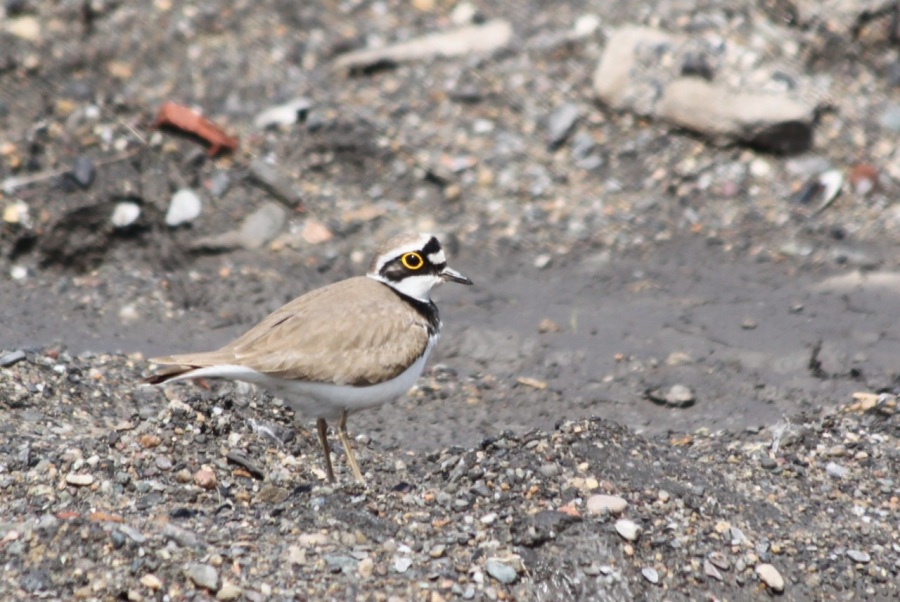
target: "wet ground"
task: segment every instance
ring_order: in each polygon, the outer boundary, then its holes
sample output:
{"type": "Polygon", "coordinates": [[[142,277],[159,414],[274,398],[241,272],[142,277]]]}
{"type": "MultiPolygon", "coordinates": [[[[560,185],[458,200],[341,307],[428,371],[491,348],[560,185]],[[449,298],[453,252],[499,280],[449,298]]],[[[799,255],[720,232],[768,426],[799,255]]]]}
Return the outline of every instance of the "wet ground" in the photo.
{"type": "MultiPolygon", "coordinates": [[[[803,267],[798,261],[763,261],[723,249],[721,243],[697,237],[663,243],[652,252],[619,257],[601,251],[572,257],[540,269],[533,267],[530,254],[488,255],[462,248],[451,261],[478,283],[476,288],[443,287],[436,294],[445,322],[444,335],[432,362],[450,367],[462,376],[486,373],[497,379],[497,392],[478,406],[460,399],[402,402],[354,418],[358,428],[377,435],[386,445],[470,445],[504,430],[523,432],[535,426],[546,428],[561,420],[600,416],[646,432],[740,429],[770,425],[798,411],[838,405],[856,391],[890,389],[896,385],[896,359],[900,354],[900,336],[893,315],[900,286],[900,273],[803,267]],[[688,386],[694,398],[674,407],[651,395],[676,385],[688,386]],[[534,378],[546,391],[518,381],[534,378]],[[545,319],[553,322],[550,332],[539,332],[545,319]],[[410,412],[430,417],[420,423],[410,412]]],[[[285,288],[269,301],[257,286],[234,278],[223,288],[216,282],[194,284],[192,294],[205,300],[205,308],[183,312],[168,320],[142,319],[124,326],[115,308],[91,312],[76,296],[48,296],[44,285],[4,287],[8,328],[1,334],[0,348],[42,347],[62,343],[73,352],[87,351],[156,354],[213,348],[240,334],[249,324],[225,324],[220,316],[245,314],[244,299],[255,298],[257,314],[306,289],[299,282],[309,278],[310,287],[329,282],[333,275],[308,272],[283,276],[285,288]]],[[[210,272],[227,263],[239,272],[242,261],[265,270],[285,271],[243,253],[233,257],[200,260],[210,272]]]]}

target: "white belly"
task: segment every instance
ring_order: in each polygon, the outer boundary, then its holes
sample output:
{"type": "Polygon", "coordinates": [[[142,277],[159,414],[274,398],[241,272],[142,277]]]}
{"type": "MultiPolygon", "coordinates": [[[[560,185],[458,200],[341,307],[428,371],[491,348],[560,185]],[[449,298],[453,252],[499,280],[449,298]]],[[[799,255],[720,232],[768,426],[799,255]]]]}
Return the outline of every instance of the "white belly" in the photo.
{"type": "Polygon", "coordinates": [[[436,341],[432,339],[421,356],[401,374],[391,380],[378,384],[366,386],[337,385],[326,383],[295,381],[271,376],[243,366],[228,364],[193,370],[172,380],[180,380],[198,378],[220,378],[243,381],[259,386],[282,398],[296,412],[312,418],[337,419],[343,409],[352,412],[378,406],[397,398],[408,391],[416,382],[422,371],[436,341]]]}

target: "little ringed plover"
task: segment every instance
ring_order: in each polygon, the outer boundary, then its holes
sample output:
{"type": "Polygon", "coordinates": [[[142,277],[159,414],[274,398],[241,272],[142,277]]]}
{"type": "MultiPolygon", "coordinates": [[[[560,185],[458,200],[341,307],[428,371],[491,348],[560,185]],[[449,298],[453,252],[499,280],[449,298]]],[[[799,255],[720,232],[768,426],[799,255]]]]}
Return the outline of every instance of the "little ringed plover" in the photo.
{"type": "Polygon", "coordinates": [[[414,385],[440,335],[441,324],[438,309],[430,297],[431,288],[446,281],[470,285],[473,281],[447,266],[446,257],[437,238],[429,234],[405,234],[390,239],[375,253],[366,276],[350,278],[309,292],[279,308],[239,338],[214,351],[159,357],[149,361],[169,367],[145,380],[151,385],[195,378],[215,378],[253,383],[284,399],[297,413],[317,419],[317,431],[324,453],[328,482],[335,481],[327,438],[327,420],[339,420],[337,432],[356,480],[365,485],[345,428],[349,413],[378,406],[398,397],[414,385]]]}

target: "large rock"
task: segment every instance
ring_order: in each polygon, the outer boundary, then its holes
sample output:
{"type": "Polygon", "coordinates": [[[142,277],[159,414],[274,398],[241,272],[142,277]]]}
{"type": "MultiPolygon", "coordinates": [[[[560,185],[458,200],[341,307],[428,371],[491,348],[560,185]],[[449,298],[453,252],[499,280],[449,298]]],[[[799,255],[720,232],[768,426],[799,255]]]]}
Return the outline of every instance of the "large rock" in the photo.
{"type": "Polygon", "coordinates": [[[814,108],[784,95],[751,92],[733,91],[698,78],[679,78],[671,82],[664,88],[662,96],[656,107],[656,115],[672,124],[702,133],[716,143],[728,143],[735,139],[765,150],[786,154],[801,152],[811,147],[814,108]]]}
{"type": "Polygon", "coordinates": [[[652,28],[628,25],[619,29],[609,37],[600,62],[593,76],[593,87],[598,100],[614,109],[630,111],[643,117],[655,118],[704,135],[714,144],[742,143],[766,151],[781,153],[797,153],[807,150],[812,144],[813,125],[818,100],[823,94],[803,77],[776,61],[762,63],[758,57],[766,54],[716,37],[679,35],[652,28]]]}

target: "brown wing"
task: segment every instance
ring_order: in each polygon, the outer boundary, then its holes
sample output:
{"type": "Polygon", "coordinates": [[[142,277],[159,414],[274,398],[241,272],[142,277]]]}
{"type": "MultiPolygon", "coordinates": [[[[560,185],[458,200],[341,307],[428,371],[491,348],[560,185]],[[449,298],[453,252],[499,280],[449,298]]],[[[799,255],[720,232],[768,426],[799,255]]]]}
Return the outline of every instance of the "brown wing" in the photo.
{"type": "Polygon", "coordinates": [[[398,375],[425,351],[428,341],[427,320],[410,306],[398,302],[398,297],[388,286],[366,277],[356,277],[309,292],[281,307],[239,338],[216,351],[155,358],[155,363],[196,367],[205,367],[221,364],[237,364],[277,377],[327,383],[362,385],[374,384],[398,375]]]}

